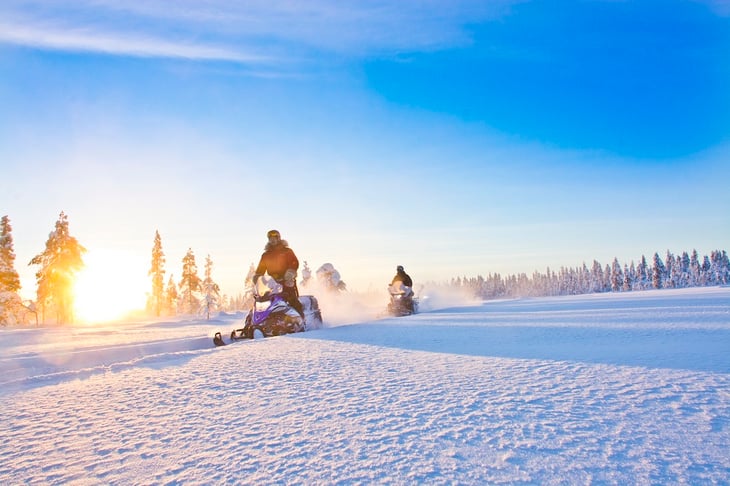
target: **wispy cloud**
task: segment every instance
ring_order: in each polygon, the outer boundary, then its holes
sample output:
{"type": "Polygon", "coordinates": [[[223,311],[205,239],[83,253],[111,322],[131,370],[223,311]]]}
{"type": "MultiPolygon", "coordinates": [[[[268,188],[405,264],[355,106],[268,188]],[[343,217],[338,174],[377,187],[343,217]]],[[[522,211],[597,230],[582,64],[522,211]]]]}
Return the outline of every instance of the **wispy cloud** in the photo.
{"type": "Polygon", "coordinates": [[[323,53],[360,57],[407,50],[430,50],[471,42],[465,25],[502,15],[514,0],[486,2],[474,0],[443,2],[439,0],[365,1],[336,1],[314,0],[306,2],[287,0],[193,0],[129,2],[125,0],[64,0],[53,2],[34,0],[4,0],[0,6],[0,42],[45,49],[98,52],[119,55],[220,60],[251,64],[296,59],[323,53]]]}
{"type": "Polygon", "coordinates": [[[127,34],[120,32],[100,32],[87,28],[62,29],[37,25],[11,25],[0,22],[0,41],[14,44],[55,50],[88,51],[129,56],[183,58],[205,60],[222,60],[249,63],[255,63],[271,60],[264,56],[252,54],[248,55],[241,51],[209,44],[198,44],[179,42],[136,34],[127,34]]]}

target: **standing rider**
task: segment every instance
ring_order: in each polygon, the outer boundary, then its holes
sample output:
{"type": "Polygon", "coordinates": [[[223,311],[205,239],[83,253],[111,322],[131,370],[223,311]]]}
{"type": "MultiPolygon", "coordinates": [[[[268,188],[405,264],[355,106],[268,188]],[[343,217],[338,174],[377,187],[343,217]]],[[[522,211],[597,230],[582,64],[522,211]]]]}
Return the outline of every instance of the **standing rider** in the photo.
{"type": "Polygon", "coordinates": [[[270,230],[267,234],[268,241],[265,247],[265,251],[262,255],[253,277],[254,284],[259,277],[267,273],[279,283],[283,285],[283,290],[282,295],[291,306],[298,311],[300,315],[304,318],[304,313],[302,305],[298,298],[299,294],[296,282],[297,271],[299,266],[299,262],[293,250],[289,248],[287,240],[282,240],[279,231],[275,230],[270,230]]]}

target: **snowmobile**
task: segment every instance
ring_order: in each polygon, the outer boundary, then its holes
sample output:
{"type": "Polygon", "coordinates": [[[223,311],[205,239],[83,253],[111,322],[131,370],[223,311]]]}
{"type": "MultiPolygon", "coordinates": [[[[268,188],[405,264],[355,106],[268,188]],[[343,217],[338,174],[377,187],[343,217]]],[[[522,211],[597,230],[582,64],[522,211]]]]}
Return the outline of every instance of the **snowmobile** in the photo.
{"type": "Polygon", "coordinates": [[[411,287],[405,286],[402,281],[397,281],[388,286],[390,301],[387,307],[387,313],[397,317],[409,315],[417,313],[418,309],[418,298],[414,296],[414,293],[411,287]]]}
{"type": "MultiPolygon", "coordinates": [[[[254,285],[253,292],[253,307],[246,316],[243,328],[233,330],[230,335],[230,342],[243,339],[253,339],[258,335],[262,337],[268,337],[300,332],[321,328],[323,323],[317,299],[310,295],[298,296],[304,310],[304,318],[287,302],[283,295],[283,286],[270,276],[265,275],[260,277],[254,285]]],[[[227,344],[220,332],[216,332],[213,340],[215,345],[219,346],[227,344]]]]}

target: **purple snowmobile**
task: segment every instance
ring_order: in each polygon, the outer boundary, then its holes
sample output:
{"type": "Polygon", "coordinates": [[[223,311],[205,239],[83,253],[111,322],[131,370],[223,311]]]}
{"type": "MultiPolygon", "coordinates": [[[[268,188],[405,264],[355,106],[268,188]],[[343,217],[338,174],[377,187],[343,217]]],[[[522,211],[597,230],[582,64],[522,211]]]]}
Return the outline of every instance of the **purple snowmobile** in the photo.
{"type": "MultiPolygon", "coordinates": [[[[243,328],[233,330],[230,335],[230,342],[258,337],[270,337],[322,328],[322,318],[317,299],[312,295],[298,296],[305,313],[304,318],[287,302],[282,294],[283,286],[270,276],[264,275],[259,278],[253,288],[253,307],[246,316],[243,328]]],[[[220,332],[216,332],[213,340],[216,346],[227,345],[220,332]]]]}

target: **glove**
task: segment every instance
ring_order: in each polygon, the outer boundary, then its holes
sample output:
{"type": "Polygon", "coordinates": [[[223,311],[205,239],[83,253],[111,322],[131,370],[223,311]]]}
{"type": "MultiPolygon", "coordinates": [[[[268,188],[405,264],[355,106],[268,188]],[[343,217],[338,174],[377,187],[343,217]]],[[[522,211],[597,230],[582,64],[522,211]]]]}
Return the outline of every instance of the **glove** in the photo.
{"type": "Polygon", "coordinates": [[[284,285],[288,287],[293,287],[295,283],[296,273],[296,271],[292,269],[287,269],[284,275],[284,285]]]}

